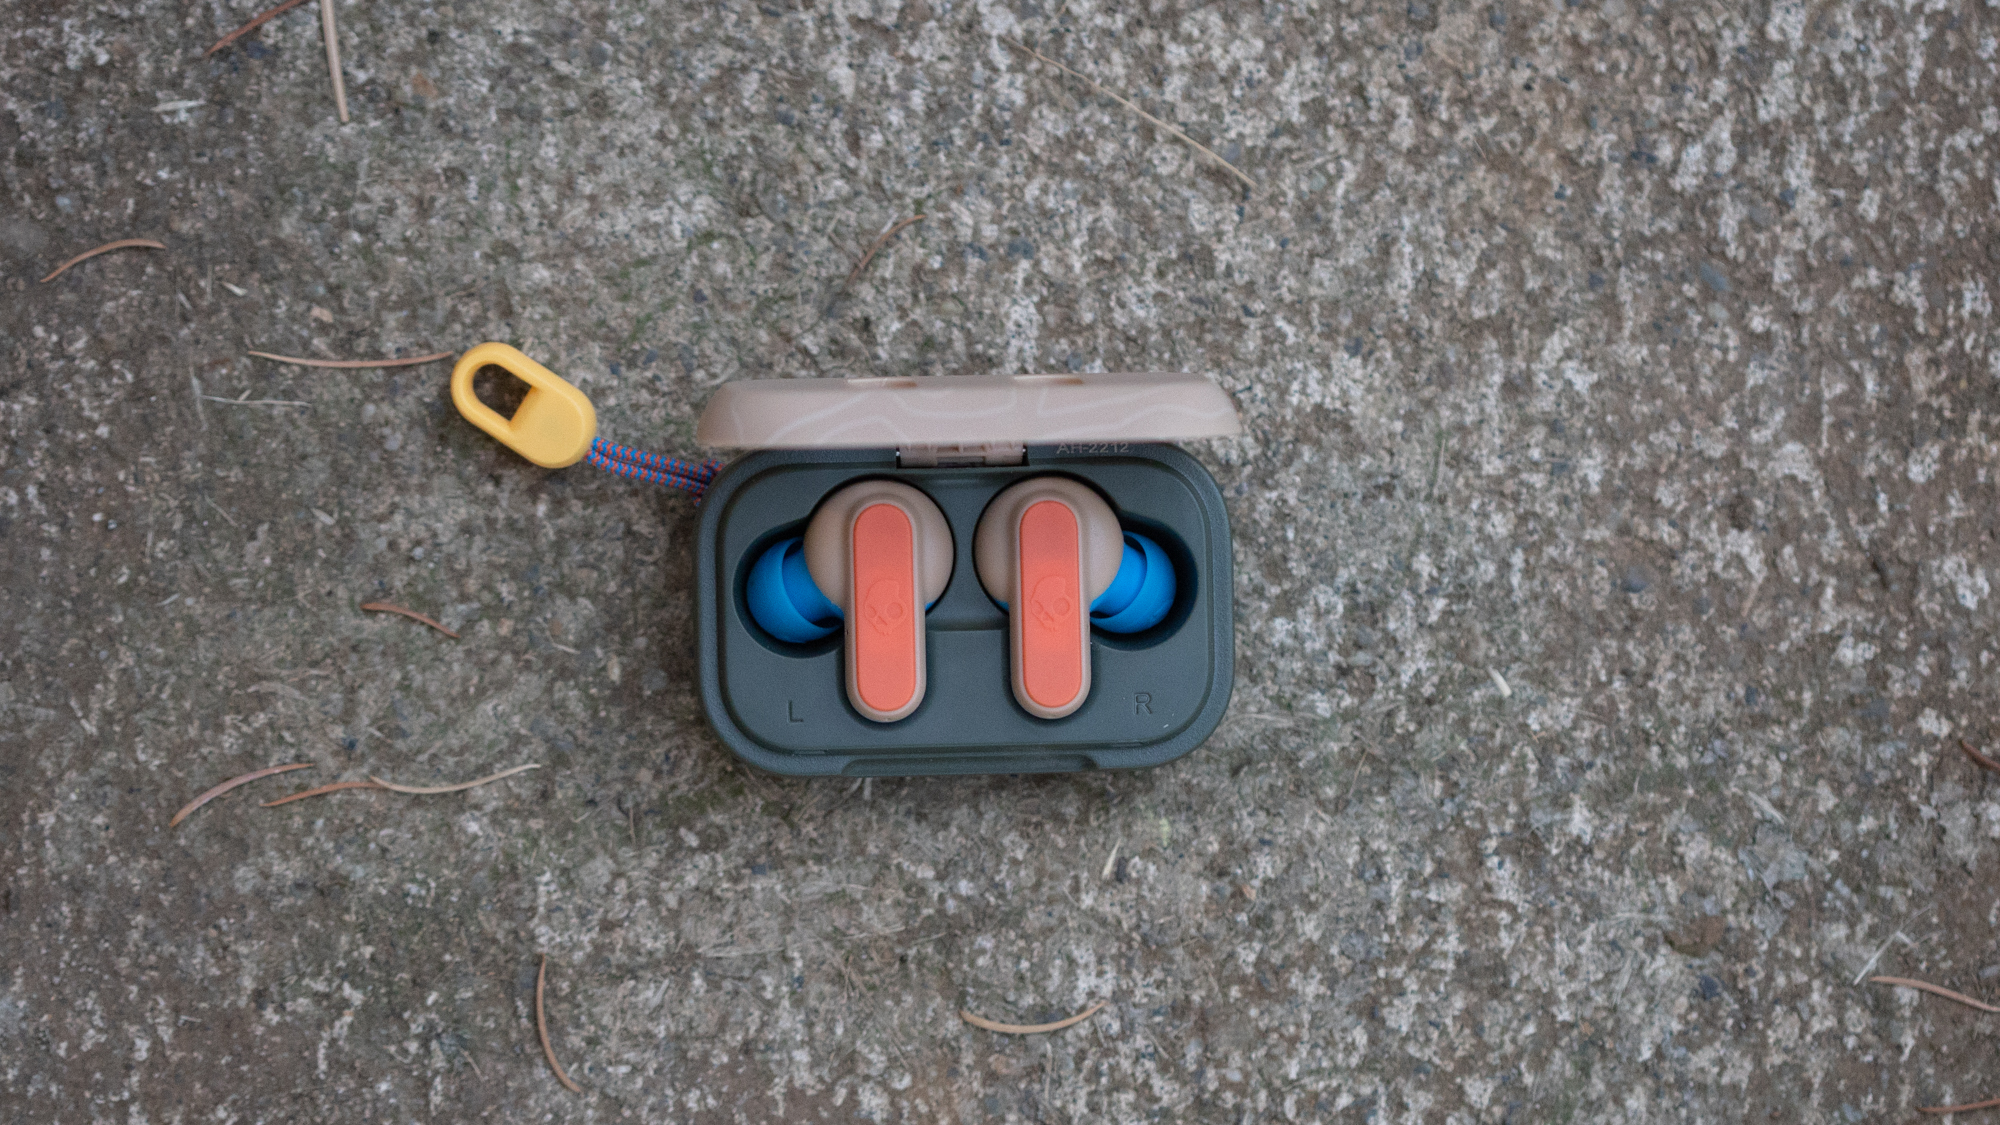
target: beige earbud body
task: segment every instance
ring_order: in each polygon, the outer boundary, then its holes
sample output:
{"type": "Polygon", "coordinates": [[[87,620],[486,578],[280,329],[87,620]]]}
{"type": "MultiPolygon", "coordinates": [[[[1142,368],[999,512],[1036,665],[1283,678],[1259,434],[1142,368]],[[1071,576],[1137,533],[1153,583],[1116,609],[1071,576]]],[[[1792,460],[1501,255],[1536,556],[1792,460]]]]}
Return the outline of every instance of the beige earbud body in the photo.
{"type": "Polygon", "coordinates": [[[975,530],[974,561],[981,584],[990,597],[1007,605],[1009,616],[1009,658],[1014,696],[1022,708],[1043,719],[1056,719],[1073,713],[1088,697],[1091,670],[1089,606],[1113,583],[1125,549],[1119,521],[1107,503],[1092,488],[1067,477],[1045,476],[1018,482],[997,495],[982,515],[975,530]]]}
{"type": "Polygon", "coordinates": [[[925,612],[947,586],[953,566],[953,542],[948,523],[934,502],[910,485],[884,480],[866,480],[841,489],[825,499],[810,520],[803,542],[806,564],[816,586],[840,607],[844,621],[846,690],[850,702],[861,715],[876,722],[892,722],[908,716],[921,703],[927,686],[925,612]]]}

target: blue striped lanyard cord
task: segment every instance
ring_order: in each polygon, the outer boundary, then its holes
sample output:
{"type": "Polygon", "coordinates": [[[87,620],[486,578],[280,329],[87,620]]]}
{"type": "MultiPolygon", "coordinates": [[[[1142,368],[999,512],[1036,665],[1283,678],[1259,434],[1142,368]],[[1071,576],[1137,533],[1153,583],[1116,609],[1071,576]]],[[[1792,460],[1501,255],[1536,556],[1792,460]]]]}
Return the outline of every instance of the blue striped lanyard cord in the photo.
{"type": "Polygon", "coordinates": [[[655,483],[684,490],[693,494],[698,502],[708,485],[722,465],[720,461],[693,462],[646,452],[617,444],[598,437],[593,439],[586,460],[594,466],[621,477],[655,483]]]}

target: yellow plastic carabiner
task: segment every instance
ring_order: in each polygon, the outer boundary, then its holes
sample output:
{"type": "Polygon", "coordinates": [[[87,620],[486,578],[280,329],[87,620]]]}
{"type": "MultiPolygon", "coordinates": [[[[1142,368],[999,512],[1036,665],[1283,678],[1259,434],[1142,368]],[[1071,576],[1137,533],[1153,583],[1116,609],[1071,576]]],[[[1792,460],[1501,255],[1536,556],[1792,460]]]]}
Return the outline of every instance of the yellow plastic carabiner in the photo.
{"type": "Polygon", "coordinates": [[[581,391],[510,345],[490,342],[473,347],[462,355],[453,369],[451,385],[453,401],[460,413],[469,421],[531,462],[546,468],[562,468],[585,458],[597,431],[593,405],[581,391]],[[506,419],[479,400],[473,392],[473,377],[481,368],[491,365],[503,368],[530,386],[514,416],[506,419]]]}

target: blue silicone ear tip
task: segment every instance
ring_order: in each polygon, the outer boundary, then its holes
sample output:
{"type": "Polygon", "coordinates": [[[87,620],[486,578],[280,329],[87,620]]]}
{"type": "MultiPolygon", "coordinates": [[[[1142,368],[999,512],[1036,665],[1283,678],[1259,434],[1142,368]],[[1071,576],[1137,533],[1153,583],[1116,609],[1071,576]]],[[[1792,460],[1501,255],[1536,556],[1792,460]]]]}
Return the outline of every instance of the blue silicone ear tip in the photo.
{"type": "Polygon", "coordinates": [[[1110,586],[1091,604],[1092,615],[1113,616],[1127,608],[1140,591],[1146,570],[1143,552],[1128,540],[1122,544],[1121,564],[1110,586]]]}
{"type": "Polygon", "coordinates": [[[750,614],[759,626],[781,641],[804,644],[828,636],[839,627],[840,612],[814,585],[803,559],[802,540],[795,538],[775,543],[752,566],[745,592],[750,614]]]}
{"type": "Polygon", "coordinates": [[[1164,550],[1149,538],[1128,531],[1124,534],[1125,550],[1120,569],[1111,586],[1092,606],[1092,624],[1111,633],[1136,633],[1159,624],[1171,609],[1176,591],[1176,580],[1173,567],[1164,550]],[[1115,593],[1124,599],[1122,604],[1112,598],[1115,593]]]}
{"type": "MultiPolygon", "coordinates": [[[[783,572],[785,588],[794,606],[807,618],[816,623],[839,623],[844,617],[839,607],[824,595],[812,577],[803,550],[802,540],[793,540],[784,555],[783,572]]],[[[830,632],[835,624],[827,624],[830,632]]]]}

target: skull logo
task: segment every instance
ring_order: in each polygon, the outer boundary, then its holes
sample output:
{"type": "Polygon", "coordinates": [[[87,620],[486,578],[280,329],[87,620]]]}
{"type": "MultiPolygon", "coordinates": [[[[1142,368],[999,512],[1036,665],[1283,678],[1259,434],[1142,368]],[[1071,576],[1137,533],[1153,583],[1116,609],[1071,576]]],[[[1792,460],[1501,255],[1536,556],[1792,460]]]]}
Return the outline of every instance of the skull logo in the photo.
{"type": "Polygon", "coordinates": [[[877,632],[886,635],[903,625],[906,613],[901,582],[892,578],[882,578],[869,586],[862,601],[862,620],[877,632]]]}
{"type": "Polygon", "coordinates": [[[1060,628],[1074,613],[1074,603],[1069,582],[1061,575],[1050,575],[1037,582],[1029,599],[1030,610],[1046,629],[1060,628]]]}

